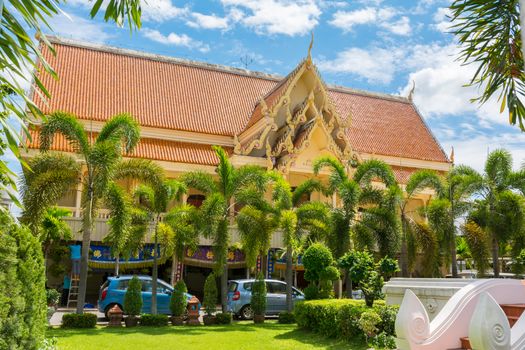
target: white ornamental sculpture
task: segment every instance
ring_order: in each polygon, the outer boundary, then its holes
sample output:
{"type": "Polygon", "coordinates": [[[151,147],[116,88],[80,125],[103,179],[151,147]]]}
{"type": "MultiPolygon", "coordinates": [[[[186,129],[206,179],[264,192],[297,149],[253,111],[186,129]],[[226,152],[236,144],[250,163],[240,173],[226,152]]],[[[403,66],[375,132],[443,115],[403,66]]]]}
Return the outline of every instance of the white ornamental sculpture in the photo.
{"type": "Polygon", "coordinates": [[[481,294],[475,310],[472,316],[469,328],[469,340],[472,348],[478,350],[511,350],[511,330],[509,322],[506,315],[500,306],[492,296],[486,292],[481,294]]]}

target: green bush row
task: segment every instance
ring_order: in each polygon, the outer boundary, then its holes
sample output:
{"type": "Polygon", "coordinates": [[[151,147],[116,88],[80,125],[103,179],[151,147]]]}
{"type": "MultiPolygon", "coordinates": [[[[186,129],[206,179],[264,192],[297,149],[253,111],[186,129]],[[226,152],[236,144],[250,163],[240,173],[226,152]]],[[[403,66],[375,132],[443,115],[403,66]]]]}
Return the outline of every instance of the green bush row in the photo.
{"type": "Polygon", "coordinates": [[[140,319],[140,325],[145,326],[167,326],[168,324],[168,316],[163,314],[154,315],[148,314],[143,314],[140,319]]]}
{"type": "Polygon", "coordinates": [[[278,323],[283,324],[292,324],[296,322],[294,314],[290,312],[283,312],[279,313],[278,323]]]}
{"type": "Polygon", "coordinates": [[[90,313],[79,314],[71,313],[69,314],[64,314],[62,318],[62,328],[95,328],[97,321],[97,315],[90,313]]]}
{"type": "Polygon", "coordinates": [[[372,310],[378,314],[381,320],[377,326],[379,334],[383,332],[389,335],[394,335],[395,331],[395,320],[399,306],[389,306],[385,305],[384,301],[376,301],[373,307],[367,307],[363,300],[341,299],[330,299],[326,300],[314,300],[297,303],[294,310],[295,318],[299,327],[307,329],[329,337],[346,339],[349,340],[357,336],[365,336],[359,325],[359,319],[363,313],[372,310]]]}
{"type": "Polygon", "coordinates": [[[228,312],[226,313],[218,313],[214,316],[216,316],[216,324],[231,324],[232,322],[232,314],[228,312]]]}

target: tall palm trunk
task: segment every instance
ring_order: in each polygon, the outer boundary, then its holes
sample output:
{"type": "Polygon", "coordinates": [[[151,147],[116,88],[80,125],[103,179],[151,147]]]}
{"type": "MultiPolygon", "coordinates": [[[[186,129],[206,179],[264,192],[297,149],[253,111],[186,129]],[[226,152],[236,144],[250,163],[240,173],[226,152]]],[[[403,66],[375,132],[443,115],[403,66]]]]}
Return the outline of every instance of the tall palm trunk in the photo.
{"type": "Polygon", "coordinates": [[[351,276],[348,270],[346,273],[346,297],[350,299],[354,298],[353,297],[352,293],[352,289],[353,289],[351,276]]]}
{"type": "Polygon", "coordinates": [[[173,286],[175,286],[175,285],[177,281],[176,281],[178,266],[178,261],[176,253],[174,253],[172,259],[172,267],[171,272],[170,281],[173,286]]]}
{"type": "Polygon", "coordinates": [[[499,244],[497,238],[493,236],[492,241],[492,256],[493,264],[494,278],[499,278],[500,273],[499,262],[499,244]]]}
{"type": "Polygon", "coordinates": [[[400,263],[401,273],[402,277],[409,277],[408,266],[408,258],[407,235],[407,230],[408,230],[406,218],[405,218],[403,214],[401,219],[402,223],[402,239],[401,244],[400,259],[400,263]]]}
{"type": "Polygon", "coordinates": [[[456,239],[455,234],[452,234],[450,245],[451,263],[451,269],[452,277],[454,278],[458,278],[457,256],[456,251],[456,239]]]}
{"type": "Polygon", "coordinates": [[[158,216],[155,222],[154,241],[153,263],[152,280],[152,287],[151,310],[151,314],[156,316],[157,312],[157,290],[158,272],[157,251],[158,237],[157,233],[158,229],[158,221],[159,217],[158,216]]]}
{"type": "Polygon", "coordinates": [[[286,272],[285,276],[286,282],[286,304],[288,313],[293,311],[293,297],[292,293],[293,275],[293,264],[292,247],[287,245],[286,256],[286,272]]]}
{"type": "Polygon", "coordinates": [[[115,270],[115,276],[118,277],[119,275],[120,256],[120,253],[118,253],[116,257],[115,270]]]}
{"type": "Polygon", "coordinates": [[[221,275],[221,309],[224,314],[228,311],[227,308],[227,303],[228,283],[228,268],[227,261],[224,265],[222,274],[221,275]]]}
{"type": "Polygon", "coordinates": [[[82,314],[86,298],[88,267],[88,263],[90,244],[90,239],[92,230],[93,216],[93,184],[90,182],[87,194],[87,206],[83,215],[83,235],[82,240],[81,261],[80,265],[79,288],[79,292],[76,310],[77,314],[82,314]]]}

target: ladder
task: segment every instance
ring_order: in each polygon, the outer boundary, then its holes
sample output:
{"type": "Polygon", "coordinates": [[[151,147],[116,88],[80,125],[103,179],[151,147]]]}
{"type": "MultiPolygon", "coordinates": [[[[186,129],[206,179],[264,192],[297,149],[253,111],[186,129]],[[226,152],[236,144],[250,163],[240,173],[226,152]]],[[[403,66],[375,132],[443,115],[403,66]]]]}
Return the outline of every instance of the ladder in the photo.
{"type": "Polygon", "coordinates": [[[70,304],[74,304],[76,306],[78,302],[79,282],[79,275],[77,275],[71,274],[71,282],[69,291],[68,295],[67,306],[68,309],[70,306],[70,304]]]}

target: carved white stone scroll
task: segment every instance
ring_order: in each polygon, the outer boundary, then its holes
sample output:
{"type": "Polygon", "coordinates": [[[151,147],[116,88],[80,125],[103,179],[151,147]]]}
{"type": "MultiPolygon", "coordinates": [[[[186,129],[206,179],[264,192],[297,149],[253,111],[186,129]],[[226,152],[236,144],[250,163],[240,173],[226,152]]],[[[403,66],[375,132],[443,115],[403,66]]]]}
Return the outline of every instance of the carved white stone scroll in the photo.
{"type": "Polygon", "coordinates": [[[406,291],[396,319],[395,326],[397,336],[396,343],[399,350],[411,350],[410,344],[415,343],[420,343],[427,339],[430,334],[430,330],[429,326],[430,322],[426,309],[416,295],[408,288],[406,291]]]}
{"type": "Polygon", "coordinates": [[[476,350],[511,350],[511,329],[507,317],[502,309],[493,297],[489,294],[485,292],[480,295],[475,311],[472,316],[469,328],[469,338],[472,348],[476,350]]]}

